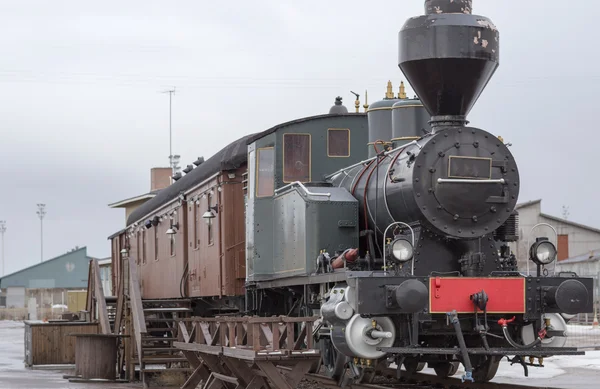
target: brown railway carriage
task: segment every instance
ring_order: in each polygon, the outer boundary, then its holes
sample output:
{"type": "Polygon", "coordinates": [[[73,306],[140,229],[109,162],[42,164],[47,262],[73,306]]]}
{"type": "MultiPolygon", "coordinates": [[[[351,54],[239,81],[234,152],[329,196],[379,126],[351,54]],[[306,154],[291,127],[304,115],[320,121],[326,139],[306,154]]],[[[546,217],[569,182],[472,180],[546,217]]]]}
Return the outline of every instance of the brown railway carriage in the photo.
{"type": "Polygon", "coordinates": [[[129,217],[127,223],[130,228],[111,235],[111,251],[114,274],[119,274],[121,250],[125,249],[138,266],[141,291],[143,299],[160,299],[190,297],[242,296],[245,277],[245,250],[244,193],[247,153],[246,142],[247,136],[227,146],[170,186],[162,190],[158,195],[135,210],[129,217]]]}

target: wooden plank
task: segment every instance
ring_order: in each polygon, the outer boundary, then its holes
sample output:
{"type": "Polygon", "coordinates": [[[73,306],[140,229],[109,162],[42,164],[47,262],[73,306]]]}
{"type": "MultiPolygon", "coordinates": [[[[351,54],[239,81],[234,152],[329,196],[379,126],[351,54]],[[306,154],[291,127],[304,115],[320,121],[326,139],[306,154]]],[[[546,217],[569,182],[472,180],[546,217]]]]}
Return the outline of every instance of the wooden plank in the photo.
{"type": "Polygon", "coordinates": [[[213,377],[223,382],[232,383],[238,385],[238,379],[234,377],[232,377],[222,374],[213,372],[211,373],[213,377]]]}
{"type": "MultiPolygon", "coordinates": [[[[207,344],[213,344],[212,339],[213,339],[210,333],[209,326],[207,323],[199,322],[197,322],[197,327],[199,326],[201,330],[199,333],[199,336],[201,332],[201,337],[200,339],[203,339],[206,343],[207,344]]],[[[199,344],[201,342],[199,339],[199,344]]]]}
{"type": "Polygon", "coordinates": [[[258,358],[257,357],[257,353],[254,351],[250,349],[234,348],[229,348],[225,347],[227,348],[223,348],[223,353],[222,355],[235,358],[253,361],[258,358]]]}
{"type": "Polygon", "coordinates": [[[254,377],[251,382],[250,382],[246,388],[247,389],[258,389],[265,388],[270,389],[270,387],[265,381],[263,377],[259,376],[254,376],[254,377]]]}
{"type": "Polygon", "coordinates": [[[178,321],[177,324],[179,328],[179,334],[178,338],[184,338],[180,340],[182,340],[186,343],[189,343],[190,339],[190,335],[188,332],[186,327],[185,326],[184,322],[178,321]]]}
{"type": "Polygon", "coordinates": [[[309,360],[299,361],[294,367],[287,377],[287,381],[289,382],[292,387],[296,387],[300,382],[305,375],[310,369],[314,362],[315,361],[309,360]]]}
{"type": "MultiPolygon", "coordinates": [[[[93,288],[92,267],[92,260],[89,261],[88,272],[88,276],[87,295],[86,309],[93,317],[92,304],[92,294],[93,288]]],[[[92,317],[90,317],[90,320],[92,320],[92,317]]]]}
{"type": "Polygon", "coordinates": [[[100,277],[100,272],[99,268],[98,261],[94,259],[92,263],[93,268],[94,292],[95,297],[98,308],[98,318],[100,325],[100,329],[101,333],[106,334],[112,334],[108,317],[105,295],[104,295],[100,277]]]}
{"type": "Polygon", "coordinates": [[[118,334],[121,328],[122,321],[124,313],[124,304],[125,300],[124,299],[123,278],[122,269],[119,278],[119,282],[117,287],[118,289],[117,293],[118,293],[116,312],[115,323],[115,333],[118,334]]]}
{"type": "Polygon", "coordinates": [[[137,267],[134,261],[129,261],[129,274],[130,278],[129,289],[129,293],[134,326],[137,322],[138,329],[135,330],[141,334],[147,333],[147,332],[143,308],[138,274],[137,271],[137,267]]]}
{"type": "Polygon", "coordinates": [[[181,389],[195,389],[202,381],[206,381],[210,375],[210,373],[206,367],[202,364],[196,368],[186,381],[181,387],[181,389]],[[203,376],[206,375],[206,377],[203,376]]]}
{"type": "Polygon", "coordinates": [[[135,344],[138,354],[138,360],[141,369],[145,366],[142,360],[143,355],[142,344],[142,335],[147,333],[145,319],[144,315],[137,271],[137,266],[134,261],[128,260],[129,264],[129,274],[130,278],[129,287],[129,293],[131,312],[131,319],[133,324],[135,344]]]}
{"type": "Polygon", "coordinates": [[[248,386],[252,380],[254,374],[251,368],[246,362],[236,358],[222,357],[222,360],[232,373],[236,376],[240,383],[244,386],[248,386]]]}
{"type": "Polygon", "coordinates": [[[276,368],[271,362],[265,361],[255,361],[256,365],[263,371],[268,379],[279,389],[294,389],[294,386],[290,385],[290,384],[283,376],[279,369],[276,368]]]}

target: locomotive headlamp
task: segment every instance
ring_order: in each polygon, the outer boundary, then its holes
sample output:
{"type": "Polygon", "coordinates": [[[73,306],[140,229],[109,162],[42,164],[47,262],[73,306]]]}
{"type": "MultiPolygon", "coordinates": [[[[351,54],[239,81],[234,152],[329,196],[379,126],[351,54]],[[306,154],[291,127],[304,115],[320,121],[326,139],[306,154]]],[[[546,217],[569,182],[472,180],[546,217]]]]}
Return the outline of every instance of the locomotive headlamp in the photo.
{"type": "Polygon", "coordinates": [[[403,238],[397,238],[392,242],[390,246],[391,248],[391,252],[392,256],[396,261],[403,262],[409,261],[413,256],[413,247],[411,243],[407,239],[403,238]]]}
{"type": "Polygon", "coordinates": [[[539,265],[547,265],[551,263],[556,259],[557,255],[557,251],[555,245],[546,238],[537,238],[535,243],[531,246],[530,251],[530,259],[535,263],[539,265]]]}

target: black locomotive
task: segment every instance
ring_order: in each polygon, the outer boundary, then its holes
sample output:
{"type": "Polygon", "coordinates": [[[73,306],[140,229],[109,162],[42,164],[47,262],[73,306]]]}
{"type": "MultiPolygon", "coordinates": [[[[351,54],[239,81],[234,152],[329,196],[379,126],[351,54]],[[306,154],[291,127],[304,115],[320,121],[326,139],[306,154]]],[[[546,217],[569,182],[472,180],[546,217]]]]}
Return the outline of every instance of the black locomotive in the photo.
{"type": "Polygon", "coordinates": [[[322,363],[331,377],[351,376],[355,381],[366,381],[380,369],[393,363],[411,373],[428,364],[440,376],[454,375],[460,362],[465,366],[464,380],[487,381],[493,378],[504,355],[526,367],[544,356],[580,354],[576,349],[564,347],[566,324],[561,314],[592,313],[593,279],[552,273],[557,250],[548,238],[541,237],[530,247],[530,259],[537,268],[537,275],[522,274],[508,243],[518,240],[518,215],[515,209],[520,187],[518,166],[503,140],[482,129],[469,127],[466,117],[499,65],[499,31],[487,17],[472,15],[472,0],[425,0],[425,15],[409,19],[399,33],[399,66],[419,98],[407,98],[402,87],[396,98],[389,87],[386,98],[371,105],[367,113],[348,113],[339,100],[329,114],[298,119],[237,140],[207,160],[130,215],[125,233],[131,238],[137,234],[137,252],[142,279],[151,284],[168,268],[183,269],[175,278],[178,288],[146,288],[142,294],[151,298],[190,297],[197,316],[204,316],[224,311],[249,315],[321,316],[313,334],[322,352],[322,363]],[[172,262],[161,263],[158,228],[168,228],[172,262]],[[207,239],[202,238],[198,214],[207,219],[207,239]],[[155,228],[155,245],[146,244],[146,229],[155,228]],[[146,249],[154,250],[154,265],[146,265],[146,249]],[[159,227],[164,217],[171,219],[170,226],[159,227]],[[175,247],[181,247],[184,255],[175,254],[175,247]]]}
{"type": "MultiPolygon", "coordinates": [[[[453,375],[461,362],[467,371],[463,379],[481,381],[493,379],[502,356],[510,356],[525,366],[533,364],[531,358],[580,352],[564,347],[565,325],[561,313],[592,312],[592,279],[549,276],[545,268],[556,259],[556,247],[546,238],[539,239],[531,249],[531,259],[539,269],[535,278],[520,273],[508,243],[518,240],[518,215],[515,210],[520,184],[517,164],[503,140],[479,128],[469,127],[466,117],[499,65],[499,31],[488,18],[471,14],[471,0],[429,0],[425,2],[425,15],[409,19],[399,33],[399,66],[420,99],[393,98],[393,94],[368,108],[368,130],[369,158],[331,173],[323,171],[333,165],[331,157],[318,165],[324,179],[285,180],[286,154],[299,153],[289,166],[305,166],[301,142],[288,149],[285,142],[290,133],[322,133],[321,123],[314,122],[314,129],[296,122],[276,128],[284,133],[264,142],[264,133],[250,142],[250,155],[267,145],[285,149],[274,165],[283,164],[282,181],[275,181],[275,198],[263,199],[249,193],[250,216],[247,220],[247,258],[250,269],[246,289],[251,301],[261,301],[260,307],[250,303],[250,309],[260,314],[282,313],[299,301],[304,310],[296,314],[317,313],[323,317],[317,336],[329,374],[338,377],[349,371],[357,381],[369,377],[380,367],[393,362],[411,372],[428,363],[440,376],[453,375]],[[290,300],[278,310],[277,292],[290,300]],[[310,254],[320,250],[315,264],[310,262],[310,254]],[[276,237],[267,241],[260,239],[264,228],[267,236],[276,237]],[[272,217],[273,227],[263,227],[272,217]]],[[[364,123],[358,118],[346,118],[342,128],[349,128],[355,135],[364,123]]],[[[250,183],[257,175],[250,163],[250,183]]],[[[339,128],[332,117],[326,125],[339,128]]]]}

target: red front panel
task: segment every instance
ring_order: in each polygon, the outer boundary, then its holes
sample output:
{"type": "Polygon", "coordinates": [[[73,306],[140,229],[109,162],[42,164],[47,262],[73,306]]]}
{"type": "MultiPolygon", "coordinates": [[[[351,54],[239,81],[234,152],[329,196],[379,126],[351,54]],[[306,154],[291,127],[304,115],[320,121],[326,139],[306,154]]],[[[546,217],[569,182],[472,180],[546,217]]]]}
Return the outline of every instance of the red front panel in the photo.
{"type": "Polygon", "coordinates": [[[430,313],[445,313],[455,310],[459,313],[470,313],[474,312],[474,305],[470,299],[470,295],[483,291],[488,295],[487,313],[525,313],[525,278],[455,278],[437,277],[435,278],[430,278],[430,313]]]}

